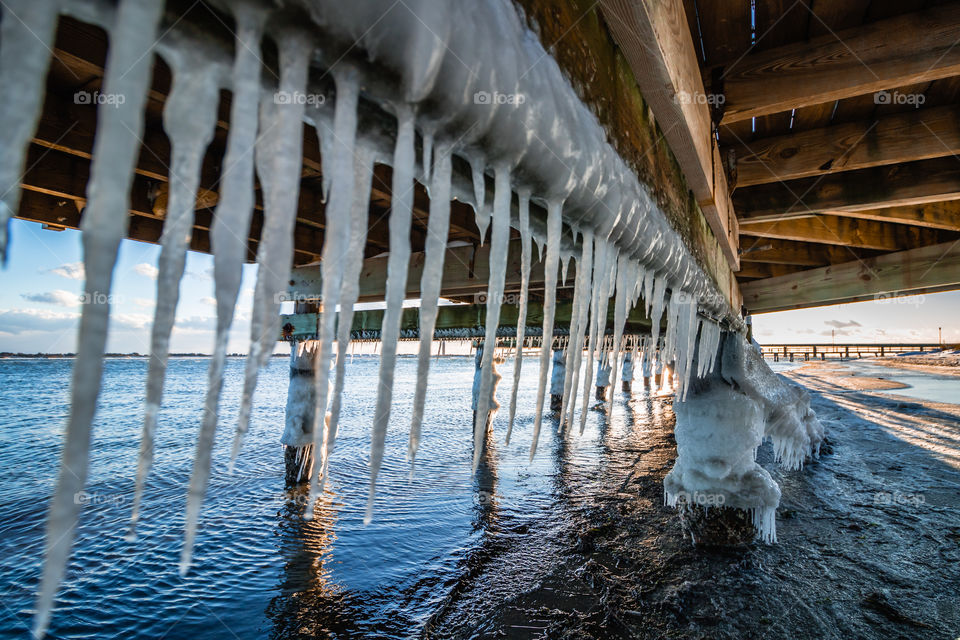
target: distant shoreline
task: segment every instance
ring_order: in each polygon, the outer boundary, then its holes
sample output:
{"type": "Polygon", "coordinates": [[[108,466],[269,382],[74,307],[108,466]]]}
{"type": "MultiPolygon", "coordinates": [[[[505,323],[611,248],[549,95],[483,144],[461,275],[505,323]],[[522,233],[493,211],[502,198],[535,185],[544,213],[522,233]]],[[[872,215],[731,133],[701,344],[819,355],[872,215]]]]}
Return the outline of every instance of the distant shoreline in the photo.
{"type": "MultiPolygon", "coordinates": [[[[22,353],[0,352],[0,359],[74,359],[77,354],[70,353],[66,354],[22,353]]],[[[132,353],[128,354],[112,353],[104,354],[105,358],[121,359],[128,358],[148,358],[149,354],[132,353]]],[[[209,358],[212,354],[198,353],[177,353],[173,354],[169,354],[169,358],[209,358]]],[[[246,354],[235,353],[226,355],[229,358],[245,358],[246,354]]],[[[289,357],[288,354],[273,354],[273,357],[289,357]]]]}

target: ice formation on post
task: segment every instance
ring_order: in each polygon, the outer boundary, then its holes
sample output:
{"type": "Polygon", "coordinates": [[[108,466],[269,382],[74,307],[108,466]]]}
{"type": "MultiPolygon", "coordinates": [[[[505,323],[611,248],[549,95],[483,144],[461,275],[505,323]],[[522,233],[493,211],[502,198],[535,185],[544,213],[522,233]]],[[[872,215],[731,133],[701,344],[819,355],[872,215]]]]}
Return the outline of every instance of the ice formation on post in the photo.
{"type": "Polygon", "coordinates": [[[176,51],[168,56],[173,72],[173,86],[164,110],[164,125],[172,144],[172,158],[169,199],[164,223],[158,269],[156,307],[151,333],[151,355],[148,366],[145,410],[131,518],[130,539],[134,536],[146,477],[152,464],[154,433],[162,397],[171,336],[193,223],[196,196],[204,152],[213,137],[219,97],[216,69],[210,64],[199,64],[192,57],[182,56],[176,51]]]}
{"type": "Polygon", "coordinates": [[[576,404],[576,391],[578,382],[589,303],[593,269],[593,231],[588,229],[583,232],[582,251],[577,266],[577,271],[572,304],[572,314],[570,328],[570,349],[568,349],[563,386],[559,427],[562,431],[566,423],[568,429],[572,422],[576,404]]]}
{"type": "MultiPolygon", "coordinates": [[[[675,432],[679,454],[674,467],[664,480],[666,503],[671,506],[704,495],[715,498],[712,503],[749,511],[762,540],[776,542],[775,512],[780,500],[780,490],[770,474],[756,462],[756,450],[766,437],[771,439],[778,459],[786,469],[798,469],[807,457],[817,456],[824,429],[809,408],[809,398],[806,391],[771,371],[757,350],[739,334],[728,331],[720,340],[719,367],[714,365],[712,373],[691,382],[685,399],[678,399],[673,406],[677,417],[675,432]]],[[[713,329],[708,329],[706,339],[713,343],[713,329]]]]}
{"type": "Polygon", "coordinates": [[[438,310],[447,240],[449,229],[452,166],[451,149],[445,145],[441,145],[436,156],[435,165],[431,171],[431,197],[424,265],[421,277],[421,305],[419,310],[420,334],[417,369],[417,381],[415,390],[408,447],[408,454],[411,464],[411,474],[419,445],[430,363],[430,353],[438,310]]]}
{"type": "Polygon", "coordinates": [[[35,130],[42,103],[44,84],[51,53],[58,12],[58,0],[7,0],[3,6],[3,19],[0,23],[0,82],[7,90],[0,104],[0,129],[3,133],[5,150],[0,155],[0,265],[6,261],[8,225],[9,218],[16,214],[19,206],[21,178],[28,144],[35,130]]]}
{"type": "Polygon", "coordinates": [[[47,627],[56,591],[62,580],[72,545],[79,507],[74,496],[84,488],[88,470],[91,430],[101,383],[102,360],[106,345],[113,271],[120,243],[126,232],[128,216],[128,195],[143,126],[142,117],[153,54],[152,50],[162,5],[148,0],[124,0],[118,5],[103,83],[104,93],[125,95],[125,101],[114,108],[99,108],[86,210],[81,223],[85,275],[84,294],[90,303],[83,305],[71,386],[71,404],[57,485],[52,499],[46,533],[45,560],[37,601],[34,635],[42,638],[47,627]]]}

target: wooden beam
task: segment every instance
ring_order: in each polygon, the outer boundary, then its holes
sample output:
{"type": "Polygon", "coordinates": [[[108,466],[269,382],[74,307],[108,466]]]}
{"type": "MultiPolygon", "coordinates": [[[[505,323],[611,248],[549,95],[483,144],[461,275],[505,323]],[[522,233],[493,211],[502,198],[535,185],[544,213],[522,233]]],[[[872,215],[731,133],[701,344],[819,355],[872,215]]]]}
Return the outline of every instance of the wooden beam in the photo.
{"type": "Polygon", "coordinates": [[[739,280],[750,279],[759,279],[768,278],[785,275],[808,269],[809,267],[793,265],[785,265],[766,263],[753,263],[745,261],[741,263],[741,269],[735,274],[739,280]]]}
{"type": "Polygon", "coordinates": [[[741,234],[747,236],[819,243],[888,251],[899,251],[919,246],[934,244],[949,239],[941,236],[941,232],[932,229],[828,215],[818,215],[809,218],[777,221],[742,223],[740,229],[741,234]]]}
{"type": "Polygon", "coordinates": [[[954,231],[960,231],[960,199],[912,206],[900,206],[844,212],[825,212],[843,216],[885,222],[894,222],[916,226],[954,231]]]}
{"type": "Polygon", "coordinates": [[[738,188],[823,174],[960,154],[960,108],[953,105],[891,115],[878,120],[842,124],[780,136],[765,138],[730,147],[736,158],[738,188]]]}
{"type": "Polygon", "coordinates": [[[748,262],[755,262],[815,267],[846,262],[867,255],[876,255],[868,253],[863,250],[833,245],[789,241],[774,239],[746,238],[742,242],[743,252],[741,256],[741,263],[748,262]]]}
{"type": "Polygon", "coordinates": [[[737,190],[733,198],[740,220],[771,220],[796,217],[800,214],[828,211],[835,212],[849,212],[895,206],[919,205],[934,202],[960,199],[960,158],[948,157],[887,166],[868,168],[825,177],[805,178],[784,183],[766,184],[737,190]]]}
{"type": "MultiPolygon", "coordinates": [[[[489,274],[489,259],[490,243],[482,246],[464,246],[448,248],[445,256],[441,292],[442,297],[482,295],[487,290],[489,274]]],[[[384,255],[366,259],[361,272],[359,302],[383,301],[385,296],[388,256],[384,255]]],[[[293,298],[318,298],[322,290],[321,266],[311,266],[293,270],[289,290],[293,298]]],[[[520,252],[519,241],[512,241],[509,248],[506,270],[506,292],[516,293],[520,287],[520,252]]],[[[422,251],[412,254],[408,269],[406,298],[418,298],[420,294],[420,284],[425,256],[422,251]]],[[[543,264],[539,260],[531,265],[530,284],[532,289],[543,285],[544,279],[543,264]]],[[[575,264],[571,262],[565,284],[572,288],[575,275],[575,264]]]]}
{"type": "Polygon", "coordinates": [[[732,268],[738,265],[737,242],[737,224],[730,200],[728,184],[713,133],[708,95],[704,89],[697,58],[681,0],[600,0],[604,15],[615,39],[628,61],[639,86],[678,162],[697,201],[732,268]]]}
{"type": "Polygon", "coordinates": [[[722,92],[725,97],[722,125],[755,117],[902,86],[930,81],[960,74],[960,47],[956,46],[960,36],[960,4],[949,4],[884,20],[800,42],[749,54],[722,67],[705,72],[706,77],[721,78],[722,87],[714,87],[714,92],[722,92]]]}
{"type": "Polygon", "coordinates": [[[941,291],[960,289],[960,242],[949,242],[811,270],[789,275],[743,283],[741,287],[745,305],[751,313],[759,313],[803,308],[941,291]]]}

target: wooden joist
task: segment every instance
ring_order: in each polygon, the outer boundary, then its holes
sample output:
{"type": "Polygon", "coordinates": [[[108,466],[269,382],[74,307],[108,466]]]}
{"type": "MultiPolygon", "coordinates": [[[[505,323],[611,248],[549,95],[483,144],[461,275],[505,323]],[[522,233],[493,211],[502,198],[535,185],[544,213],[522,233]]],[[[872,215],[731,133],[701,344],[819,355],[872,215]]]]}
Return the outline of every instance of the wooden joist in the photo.
{"type": "Polygon", "coordinates": [[[808,269],[809,267],[793,265],[783,265],[767,263],[755,263],[742,261],[740,270],[735,275],[740,279],[759,279],[768,278],[785,275],[808,269]]]}
{"type": "Polygon", "coordinates": [[[830,266],[772,278],[743,283],[741,288],[744,296],[744,304],[751,313],[758,313],[827,305],[949,290],[960,287],[960,242],[949,242],[830,266]]]}
{"type": "Polygon", "coordinates": [[[823,174],[960,154],[960,110],[954,105],[895,114],[876,120],[842,124],[785,135],[763,138],[728,148],[736,157],[738,187],[783,181],[823,174]]]}
{"type": "Polygon", "coordinates": [[[722,123],[726,124],[792,109],[960,74],[960,47],[956,46],[960,36],[960,5],[948,4],[825,35],[806,42],[800,42],[749,54],[718,69],[705,71],[706,78],[718,78],[722,86],[713,86],[711,91],[724,93],[725,99],[722,123]]]}
{"type": "Polygon", "coordinates": [[[629,63],[637,82],[678,162],[697,201],[732,268],[738,265],[737,242],[737,223],[730,200],[726,175],[713,134],[710,111],[710,99],[704,88],[693,43],[682,2],[678,0],[600,0],[604,15],[615,39],[629,63]]]}
{"type": "Polygon", "coordinates": [[[938,230],[828,215],[818,215],[808,218],[790,220],[755,222],[741,224],[740,231],[742,235],[758,237],[811,242],[889,251],[899,251],[919,246],[935,244],[948,238],[941,238],[938,230]]]}
{"type": "MultiPolygon", "coordinates": [[[[922,227],[955,231],[960,231],[960,199],[909,206],[899,206],[843,212],[837,212],[839,215],[883,222],[893,222],[922,227]]],[[[829,211],[825,213],[834,213],[829,211]]]]}
{"type": "Polygon", "coordinates": [[[814,267],[846,262],[863,256],[865,250],[856,249],[827,244],[820,244],[761,238],[745,238],[742,244],[743,252],[741,256],[741,264],[748,262],[754,262],[814,267]]]}
{"type": "Polygon", "coordinates": [[[772,220],[798,217],[796,215],[827,211],[836,212],[849,212],[893,206],[919,205],[926,203],[960,199],[960,159],[951,156],[896,165],[868,168],[825,177],[805,178],[784,183],[767,184],[736,190],[734,201],[740,220],[772,220]]]}

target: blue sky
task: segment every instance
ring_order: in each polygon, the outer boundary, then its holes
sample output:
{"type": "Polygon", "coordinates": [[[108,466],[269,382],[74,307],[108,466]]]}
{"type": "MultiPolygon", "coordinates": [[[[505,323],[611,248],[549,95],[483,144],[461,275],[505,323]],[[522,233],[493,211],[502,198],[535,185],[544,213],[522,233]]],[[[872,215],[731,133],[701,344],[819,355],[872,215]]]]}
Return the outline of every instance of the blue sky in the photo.
{"type": "MultiPolygon", "coordinates": [[[[83,288],[80,232],[42,230],[41,225],[12,219],[10,251],[6,268],[0,274],[0,351],[61,353],[75,351],[80,304],[76,303],[83,288]]],[[[960,344],[960,291],[895,299],[882,302],[866,302],[753,316],[755,338],[761,342],[831,342],[831,331],[835,331],[837,342],[937,342],[937,327],[943,327],[943,341],[960,344]]],[[[124,240],[115,273],[108,351],[147,353],[156,292],[156,268],[159,246],[124,240]]],[[[209,352],[212,346],[215,316],[211,256],[189,252],[171,347],[173,352],[209,352]]],[[[249,339],[249,320],[256,266],[245,265],[240,300],[229,346],[231,352],[246,352],[249,339]]]]}

